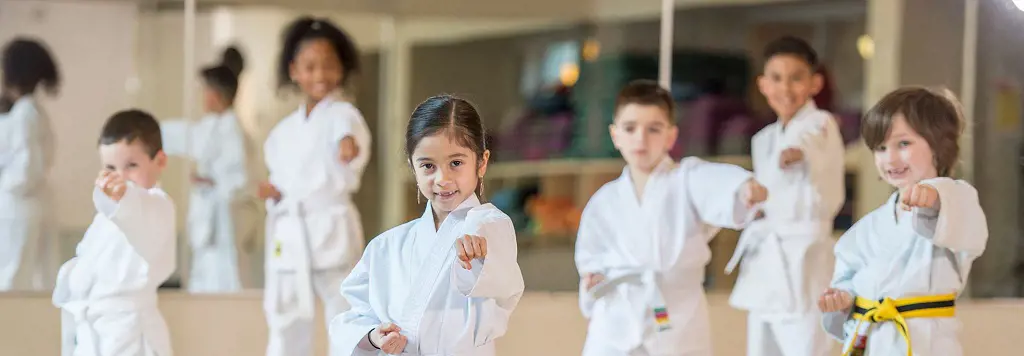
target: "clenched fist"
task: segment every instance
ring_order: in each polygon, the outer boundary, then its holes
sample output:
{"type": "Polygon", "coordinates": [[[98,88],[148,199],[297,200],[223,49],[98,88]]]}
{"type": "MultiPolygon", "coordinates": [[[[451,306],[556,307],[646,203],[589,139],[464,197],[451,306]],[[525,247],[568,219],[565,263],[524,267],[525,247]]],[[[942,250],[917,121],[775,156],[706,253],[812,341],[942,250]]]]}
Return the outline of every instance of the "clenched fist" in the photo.
{"type": "Polygon", "coordinates": [[[741,187],[740,194],[740,198],[745,204],[747,208],[750,208],[757,204],[765,201],[768,196],[768,189],[754,179],[750,179],[741,187]]]}
{"type": "Polygon", "coordinates": [[[123,177],[119,173],[105,170],[101,170],[98,177],[95,182],[96,187],[100,189],[102,193],[106,195],[117,203],[123,198],[127,188],[127,184],[123,177]]]}
{"type": "Polygon", "coordinates": [[[465,235],[456,241],[457,249],[457,255],[461,266],[467,270],[472,270],[471,261],[474,259],[487,257],[487,245],[486,240],[484,237],[472,235],[465,235]]]}
{"type": "Polygon", "coordinates": [[[355,140],[352,136],[348,136],[339,141],[339,157],[340,161],[344,163],[349,163],[358,156],[359,150],[358,146],[356,144],[355,140]]]}
{"type": "Polygon", "coordinates": [[[907,188],[900,196],[900,206],[905,210],[909,210],[914,207],[919,207],[935,209],[939,209],[940,201],[937,190],[932,186],[925,184],[917,184],[907,188]]]}
{"type": "Polygon", "coordinates": [[[796,148],[787,148],[781,152],[780,157],[780,168],[786,168],[790,166],[803,160],[804,155],[800,149],[796,148]]]}
{"type": "Polygon", "coordinates": [[[371,342],[385,353],[391,355],[401,354],[404,350],[407,344],[407,336],[400,334],[401,328],[393,323],[384,323],[370,333],[371,342]]]}
{"type": "Polygon", "coordinates": [[[819,309],[823,312],[835,312],[847,310],[853,306],[853,298],[851,294],[842,290],[830,288],[821,295],[818,302],[819,309]]]}

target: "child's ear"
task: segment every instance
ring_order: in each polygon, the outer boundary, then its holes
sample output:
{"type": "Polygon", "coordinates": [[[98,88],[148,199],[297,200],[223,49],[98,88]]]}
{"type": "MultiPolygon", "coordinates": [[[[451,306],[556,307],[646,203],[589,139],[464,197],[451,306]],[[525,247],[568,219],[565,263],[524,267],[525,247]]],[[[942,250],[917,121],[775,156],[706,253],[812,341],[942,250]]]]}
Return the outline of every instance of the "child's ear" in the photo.
{"type": "Polygon", "coordinates": [[[670,124],[668,128],[667,143],[667,148],[670,152],[674,147],[678,138],[679,130],[678,125],[670,124]]]}
{"type": "Polygon", "coordinates": [[[488,165],[490,155],[490,151],[488,150],[484,150],[484,151],[481,158],[481,163],[478,169],[478,178],[481,178],[485,176],[488,165]]]}
{"type": "Polygon", "coordinates": [[[159,150],[154,157],[154,161],[158,167],[162,169],[166,168],[167,160],[168,162],[167,156],[163,150],[159,150]]]}
{"type": "Polygon", "coordinates": [[[762,95],[767,96],[766,92],[767,90],[766,88],[768,84],[768,78],[763,75],[758,75],[757,80],[757,86],[759,91],[762,95]]]}
{"type": "Polygon", "coordinates": [[[608,126],[610,136],[613,142],[613,146],[618,150],[619,146],[617,142],[616,130],[616,126],[614,122],[608,126]]]}
{"type": "Polygon", "coordinates": [[[817,95],[823,88],[824,83],[824,79],[820,72],[815,72],[812,76],[812,95],[817,95]]]}

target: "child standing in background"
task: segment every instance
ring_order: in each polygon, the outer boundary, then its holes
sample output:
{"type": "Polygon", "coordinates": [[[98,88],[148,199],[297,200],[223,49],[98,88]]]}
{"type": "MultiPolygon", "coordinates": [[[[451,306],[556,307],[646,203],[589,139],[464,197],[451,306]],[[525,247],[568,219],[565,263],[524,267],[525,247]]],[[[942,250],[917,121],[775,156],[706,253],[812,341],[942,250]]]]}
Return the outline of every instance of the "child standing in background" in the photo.
{"type": "Polygon", "coordinates": [[[55,143],[49,118],[35,100],[35,94],[40,85],[52,94],[57,92],[61,78],[56,64],[50,53],[41,42],[20,37],[4,46],[2,57],[3,81],[0,91],[0,292],[12,290],[47,290],[52,288],[59,261],[58,243],[54,226],[59,219],[53,214],[52,193],[47,181],[54,161],[55,143]]]}
{"type": "Polygon", "coordinates": [[[203,83],[203,107],[206,115],[196,124],[183,120],[162,122],[161,127],[165,151],[169,155],[183,155],[196,162],[191,177],[192,188],[190,194],[187,223],[189,240],[192,250],[191,265],[187,287],[191,293],[222,293],[239,291],[243,288],[239,270],[248,266],[239,266],[235,218],[236,204],[243,198],[248,179],[246,165],[245,138],[233,108],[233,104],[238,88],[238,77],[244,65],[241,54],[233,46],[224,52],[224,63],[205,68],[200,73],[203,83]]]}
{"type": "Polygon", "coordinates": [[[266,282],[264,306],[269,326],[268,356],[310,356],[315,293],[323,303],[327,322],[349,307],[339,292],[340,285],[359,259],[364,242],[359,213],[351,197],[360,187],[361,177],[370,157],[371,135],[361,113],[351,103],[341,100],[339,88],[359,70],[359,55],[351,38],[327,19],[299,18],[285,30],[278,71],[280,88],[299,88],[305,99],[298,109],[275,126],[264,145],[265,160],[270,173],[269,181],[260,185],[260,197],[267,201],[267,233],[266,282]]]}
{"type": "Polygon", "coordinates": [[[589,323],[583,355],[712,355],[710,322],[703,284],[706,265],[710,262],[711,252],[708,243],[721,227],[736,228],[746,225],[769,193],[746,170],[733,165],[707,162],[691,156],[676,163],[668,156],[679,132],[673,121],[674,102],[668,92],[653,81],[642,80],[631,83],[621,90],[616,100],[615,121],[609,128],[613,142],[627,162],[619,179],[606,184],[595,193],[584,209],[576,245],[575,261],[580,275],[580,306],[589,323]]]}
{"type": "Polygon", "coordinates": [[[758,87],[779,119],[753,136],[751,156],[756,177],[773,193],[762,209],[763,217],[753,222],[743,231],[735,252],[726,269],[728,274],[742,261],[740,273],[730,298],[732,307],[748,311],[747,356],[824,356],[830,353],[832,346],[819,324],[820,314],[814,303],[821,290],[827,287],[832,268],[833,222],[845,200],[844,149],[842,137],[832,114],[816,107],[813,97],[822,88],[822,77],[817,73],[818,57],[809,44],[795,37],[784,37],[767,44],[764,54],[764,72],[758,79],[758,87]]]}

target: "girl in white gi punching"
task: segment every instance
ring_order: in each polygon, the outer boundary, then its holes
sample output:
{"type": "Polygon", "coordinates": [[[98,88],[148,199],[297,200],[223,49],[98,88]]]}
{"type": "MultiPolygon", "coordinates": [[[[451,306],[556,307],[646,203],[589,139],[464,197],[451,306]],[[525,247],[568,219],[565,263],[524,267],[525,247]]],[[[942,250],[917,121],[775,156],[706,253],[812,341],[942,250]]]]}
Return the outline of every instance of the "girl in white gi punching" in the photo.
{"type": "Polygon", "coordinates": [[[429,355],[491,356],[495,354],[495,340],[505,334],[510,316],[522,296],[524,284],[517,260],[517,246],[515,232],[511,219],[491,204],[481,204],[484,176],[490,154],[485,145],[485,133],[477,110],[465,100],[450,96],[438,96],[427,99],[416,108],[408,125],[406,136],[406,153],[415,175],[418,195],[426,196],[427,206],[421,217],[387,231],[371,241],[358,264],[342,285],[342,293],[353,308],[332,320],[330,329],[331,347],[339,352],[334,355],[376,355],[380,350],[387,354],[429,355]]]}
{"type": "Polygon", "coordinates": [[[954,316],[955,300],[965,288],[973,261],[984,252],[988,236],[985,214],[980,207],[977,191],[967,182],[951,178],[959,152],[958,142],[964,125],[958,101],[950,92],[940,93],[924,88],[908,87],[891,92],[869,110],[863,119],[862,134],[868,147],[872,150],[879,175],[896,189],[886,203],[860,220],[840,239],[835,248],[836,266],[831,286],[819,299],[825,329],[833,337],[844,342],[844,354],[891,355],[962,355],[959,338],[960,323],[954,316]]]}
{"type": "Polygon", "coordinates": [[[278,71],[280,88],[299,88],[305,98],[299,108],[275,126],[265,143],[265,160],[270,173],[269,181],[260,185],[259,194],[267,203],[267,246],[264,308],[269,326],[268,356],[303,356],[312,354],[311,345],[315,293],[323,301],[326,321],[347,309],[348,305],[338,293],[340,284],[358,260],[364,241],[359,214],[350,197],[360,188],[361,177],[369,159],[371,143],[370,132],[359,110],[350,103],[342,100],[339,89],[359,69],[358,54],[350,37],[326,19],[299,18],[285,30],[278,71]]]}

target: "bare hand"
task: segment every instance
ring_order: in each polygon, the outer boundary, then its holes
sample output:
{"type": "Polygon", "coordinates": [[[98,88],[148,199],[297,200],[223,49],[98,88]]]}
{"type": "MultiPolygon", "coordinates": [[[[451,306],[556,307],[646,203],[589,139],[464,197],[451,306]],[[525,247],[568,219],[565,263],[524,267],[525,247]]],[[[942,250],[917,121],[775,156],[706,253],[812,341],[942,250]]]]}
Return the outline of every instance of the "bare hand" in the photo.
{"type": "Polygon", "coordinates": [[[258,197],[262,200],[273,199],[277,201],[281,199],[281,193],[277,190],[275,186],[268,182],[263,182],[259,184],[258,191],[258,197]]]}
{"type": "Polygon", "coordinates": [[[95,182],[96,187],[100,189],[102,193],[106,195],[117,203],[123,198],[127,188],[127,185],[123,177],[119,173],[105,170],[101,170],[98,177],[95,182]]]}
{"type": "Polygon", "coordinates": [[[200,185],[213,185],[214,181],[211,179],[199,176],[194,173],[190,175],[190,179],[193,184],[200,185]]]}
{"type": "Polygon", "coordinates": [[[339,142],[339,157],[340,161],[344,163],[348,163],[355,159],[359,152],[359,148],[356,144],[355,139],[351,136],[347,136],[339,142]]]}
{"type": "Polygon", "coordinates": [[[408,341],[406,336],[400,334],[401,328],[393,323],[384,323],[371,333],[371,340],[375,346],[376,345],[384,352],[388,354],[399,354],[403,352],[408,341]]]}
{"type": "Polygon", "coordinates": [[[853,298],[850,293],[838,289],[830,288],[823,293],[819,299],[818,304],[819,309],[823,312],[835,312],[849,310],[853,305],[853,298]]]}
{"type": "Polygon", "coordinates": [[[588,291],[598,284],[603,281],[605,277],[601,274],[597,273],[587,273],[584,277],[584,283],[585,287],[588,291]]]}
{"type": "Polygon", "coordinates": [[[474,259],[487,257],[487,245],[486,240],[484,237],[472,235],[463,235],[456,243],[459,262],[462,267],[467,270],[472,270],[471,261],[474,259]]]}
{"type": "Polygon", "coordinates": [[[798,148],[786,148],[780,155],[780,168],[786,168],[790,166],[803,160],[804,156],[802,151],[798,148]]]}
{"type": "Polygon", "coordinates": [[[765,201],[768,196],[768,189],[752,178],[745,183],[741,189],[741,199],[749,209],[755,205],[765,201]]]}
{"type": "Polygon", "coordinates": [[[754,220],[760,220],[764,218],[765,216],[765,214],[763,210],[759,210],[755,215],[754,220]]]}
{"type": "Polygon", "coordinates": [[[935,209],[939,209],[940,205],[940,199],[937,190],[932,186],[925,184],[916,184],[906,189],[900,195],[900,207],[908,211],[915,207],[919,207],[935,209]]]}

